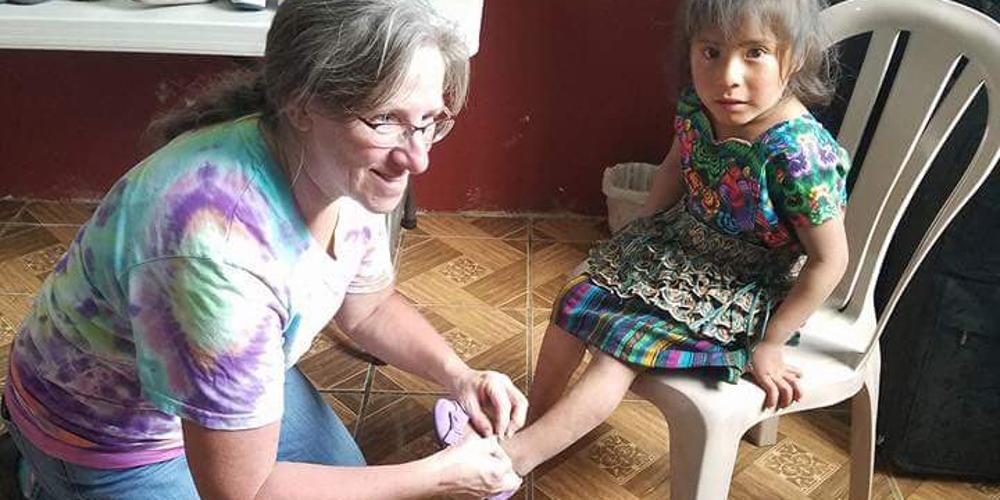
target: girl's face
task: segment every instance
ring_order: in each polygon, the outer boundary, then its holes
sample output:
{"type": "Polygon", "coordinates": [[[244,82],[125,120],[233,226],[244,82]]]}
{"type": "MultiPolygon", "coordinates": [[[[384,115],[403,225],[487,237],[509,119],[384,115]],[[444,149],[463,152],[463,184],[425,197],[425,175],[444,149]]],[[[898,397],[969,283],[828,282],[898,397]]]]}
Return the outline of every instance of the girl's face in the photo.
{"type": "Polygon", "coordinates": [[[367,115],[340,120],[328,117],[314,109],[307,110],[307,129],[303,131],[306,155],[302,173],[330,200],[347,195],[360,203],[368,210],[378,213],[388,212],[396,207],[404,193],[410,175],[417,175],[426,171],[429,165],[429,142],[424,141],[421,134],[415,135],[393,148],[375,145],[375,132],[361,120],[372,122],[397,122],[420,127],[428,124],[445,111],[443,93],[445,65],[438,49],[427,47],[418,50],[409,64],[403,86],[397,94],[376,111],[367,115]]]}
{"type": "Polygon", "coordinates": [[[776,37],[759,23],[744,23],[729,41],[718,28],[705,28],[691,42],[690,64],[695,91],[709,113],[718,138],[739,137],[750,140],[781,119],[780,109],[787,83],[787,74],[782,71],[782,59],[776,37]]]}

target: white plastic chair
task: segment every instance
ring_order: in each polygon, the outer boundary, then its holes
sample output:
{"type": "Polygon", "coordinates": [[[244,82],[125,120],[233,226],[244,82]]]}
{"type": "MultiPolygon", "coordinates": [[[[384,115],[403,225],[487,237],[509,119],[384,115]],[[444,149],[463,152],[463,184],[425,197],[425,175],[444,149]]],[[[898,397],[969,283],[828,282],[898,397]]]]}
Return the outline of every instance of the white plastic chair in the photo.
{"type": "Polygon", "coordinates": [[[671,499],[717,500],[727,498],[740,437],[756,424],[756,438],[774,443],[778,415],[834,405],[849,398],[852,406],[850,446],[851,466],[850,499],[870,498],[880,366],[878,338],[909,280],[936,240],[992,170],[1000,154],[1000,25],[970,8],[945,0],[851,0],[826,9],[821,16],[836,41],[871,31],[871,40],[838,139],[854,158],[901,32],[910,33],[902,62],[864,160],[847,209],[846,222],[851,262],[843,280],[825,305],[804,326],[800,346],[788,349],[787,362],[803,369],[803,399],[780,411],[762,411],[764,392],[750,381],[714,384],[695,375],[680,373],[640,377],[633,389],[661,409],[670,429],[671,499]],[[974,156],[917,247],[880,317],[876,318],[873,302],[875,282],[892,235],[922,177],[968,104],[981,88],[989,94],[989,112],[985,134],[974,156]],[[962,56],[969,61],[948,93],[943,92],[962,56]]]}

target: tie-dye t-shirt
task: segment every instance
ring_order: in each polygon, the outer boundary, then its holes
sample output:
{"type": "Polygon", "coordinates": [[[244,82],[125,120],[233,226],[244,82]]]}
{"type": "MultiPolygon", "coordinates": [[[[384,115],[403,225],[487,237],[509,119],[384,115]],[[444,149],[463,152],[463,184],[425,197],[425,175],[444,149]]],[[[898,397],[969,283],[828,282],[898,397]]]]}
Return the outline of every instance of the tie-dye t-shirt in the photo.
{"type": "Polygon", "coordinates": [[[6,398],[16,425],[34,444],[54,457],[96,468],[130,467],[169,459],[183,454],[180,418],[214,429],[247,429],[278,421],[283,413],[283,374],[307,350],[317,333],[331,320],[347,293],[370,293],[390,286],[393,278],[384,216],[373,214],[348,197],[337,200],[339,213],[331,255],[312,238],[296,209],[284,175],[264,143],[254,116],[182,135],[138,165],[115,184],[45,282],[13,345],[6,398]]]}

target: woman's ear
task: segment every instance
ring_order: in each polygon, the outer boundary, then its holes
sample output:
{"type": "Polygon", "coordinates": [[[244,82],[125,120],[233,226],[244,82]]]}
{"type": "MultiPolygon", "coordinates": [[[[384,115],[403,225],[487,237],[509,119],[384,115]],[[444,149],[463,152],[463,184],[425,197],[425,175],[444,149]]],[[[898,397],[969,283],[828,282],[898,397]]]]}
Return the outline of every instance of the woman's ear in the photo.
{"type": "Polygon", "coordinates": [[[313,127],[313,120],[307,103],[303,102],[296,102],[287,106],[284,111],[290,125],[298,132],[307,132],[313,127]]]}

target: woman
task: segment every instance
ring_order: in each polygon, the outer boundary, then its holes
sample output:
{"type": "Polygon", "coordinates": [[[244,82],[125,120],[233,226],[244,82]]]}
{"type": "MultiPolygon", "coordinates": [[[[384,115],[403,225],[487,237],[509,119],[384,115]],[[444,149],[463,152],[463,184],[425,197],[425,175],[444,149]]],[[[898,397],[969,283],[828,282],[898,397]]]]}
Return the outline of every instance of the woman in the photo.
{"type": "Polygon", "coordinates": [[[451,27],[442,23],[422,0],[288,0],[280,6],[269,32],[262,74],[251,78],[237,76],[156,124],[168,142],[114,185],[44,285],[12,348],[3,412],[22,456],[22,488],[34,498],[390,498],[462,493],[482,497],[520,484],[494,436],[405,464],[367,468],[355,442],[294,364],[331,317],[365,349],[392,364],[442,384],[474,415],[474,426],[486,435],[507,435],[523,425],[527,401],[505,375],[470,369],[412,307],[394,293],[383,213],[398,205],[409,177],[427,170],[429,147],[446,135],[465,99],[468,77],[467,55],[451,27]]]}

